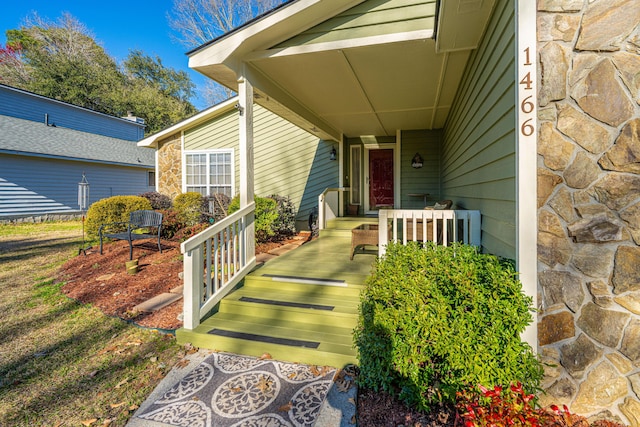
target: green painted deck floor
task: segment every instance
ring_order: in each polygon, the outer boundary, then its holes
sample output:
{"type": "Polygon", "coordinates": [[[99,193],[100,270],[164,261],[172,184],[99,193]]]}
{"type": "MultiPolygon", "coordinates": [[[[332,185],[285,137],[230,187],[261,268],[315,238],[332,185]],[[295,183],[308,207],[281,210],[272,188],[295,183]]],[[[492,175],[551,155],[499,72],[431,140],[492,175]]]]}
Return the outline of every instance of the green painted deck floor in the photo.
{"type": "Polygon", "coordinates": [[[351,240],[351,229],[372,219],[350,218],[333,222],[328,230],[323,230],[319,238],[269,261],[246,277],[242,286],[227,296],[220,304],[217,311],[193,331],[181,329],[176,332],[179,343],[189,342],[198,347],[259,357],[268,352],[273,359],[293,362],[340,367],[357,361],[352,335],[357,319],[360,292],[376,258],[375,247],[357,253],[350,262],[351,240]]]}

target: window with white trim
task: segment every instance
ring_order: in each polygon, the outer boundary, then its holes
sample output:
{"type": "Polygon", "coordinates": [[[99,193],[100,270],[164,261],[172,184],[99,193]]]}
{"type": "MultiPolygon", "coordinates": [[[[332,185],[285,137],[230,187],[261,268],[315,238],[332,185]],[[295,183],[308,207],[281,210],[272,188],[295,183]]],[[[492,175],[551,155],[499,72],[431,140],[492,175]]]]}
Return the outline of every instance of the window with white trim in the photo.
{"type": "Polygon", "coordinates": [[[198,192],[205,196],[212,195],[218,193],[233,197],[233,180],[234,176],[233,167],[233,150],[211,150],[213,151],[193,152],[185,152],[185,186],[187,192],[198,192]]]}

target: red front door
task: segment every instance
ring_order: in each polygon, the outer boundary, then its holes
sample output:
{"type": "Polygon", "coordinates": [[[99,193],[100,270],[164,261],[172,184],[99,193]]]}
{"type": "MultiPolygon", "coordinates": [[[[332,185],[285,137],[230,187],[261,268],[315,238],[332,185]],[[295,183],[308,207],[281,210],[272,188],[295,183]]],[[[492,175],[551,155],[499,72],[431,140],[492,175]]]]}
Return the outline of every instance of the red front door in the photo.
{"type": "Polygon", "coordinates": [[[380,149],[369,151],[369,175],[370,179],[369,186],[369,202],[371,210],[383,207],[394,207],[394,192],[393,149],[380,149]]]}

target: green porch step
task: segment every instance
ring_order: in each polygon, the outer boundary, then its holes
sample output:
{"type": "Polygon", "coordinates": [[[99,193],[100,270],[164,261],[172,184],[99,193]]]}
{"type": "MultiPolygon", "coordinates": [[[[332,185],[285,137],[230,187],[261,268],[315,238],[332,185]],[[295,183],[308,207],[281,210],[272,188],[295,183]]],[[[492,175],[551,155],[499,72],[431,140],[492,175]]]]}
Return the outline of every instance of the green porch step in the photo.
{"type": "Polygon", "coordinates": [[[266,354],[270,355],[272,359],[288,362],[343,367],[350,364],[357,364],[357,358],[355,351],[351,348],[352,354],[342,354],[346,346],[333,346],[325,344],[318,348],[291,347],[287,345],[263,343],[254,340],[220,337],[194,331],[186,331],[181,329],[177,331],[178,342],[191,342],[194,346],[204,348],[256,357],[261,357],[266,354]]]}
{"type": "MultiPolygon", "coordinates": [[[[347,281],[328,281],[323,284],[315,284],[311,281],[318,280],[313,277],[292,276],[289,272],[283,271],[281,275],[276,272],[272,275],[258,275],[254,273],[244,279],[244,288],[253,289],[259,289],[263,291],[268,291],[274,289],[287,292],[294,292],[300,295],[319,296],[344,296],[350,298],[358,298],[364,285],[351,283],[347,281]],[[308,278],[309,282],[303,280],[308,278]]],[[[354,279],[358,279],[363,284],[366,276],[354,275],[354,279]]]]}
{"type": "Polygon", "coordinates": [[[286,290],[278,287],[263,289],[248,287],[243,287],[227,297],[227,301],[241,301],[245,300],[274,301],[278,303],[282,306],[289,306],[294,307],[299,306],[302,308],[306,307],[324,312],[333,307],[332,311],[357,314],[358,310],[359,300],[358,296],[339,295],[323,294],[324,289],[301,291],[286,290]]]}
{"type": "Polygon", "coordinates": [[[352,333],[356,320],[354,314],[348,326],[345,318],[338,316],[343,321],[328,325],[327,318],[307,315],[301,312],[294,315],[290,312],[266,309],[260,310],[247,310],[246,306],[231,304],[221,304],[221,311],[216,313],[192,331],[181,329],[177,331],[178,342],[191,342],[194,346],[259,357],[267,352],[275,359],[296,362],[337,366],[343,366],[350,363],[356,363],[356,354],[352,342],[352,333]],[[227,308],[222,310],[223,305],[227,308]]]}
{"type": "MultiPolygon", "coordinates": [[[[341,327],[354,328],[357,321],[357,306],[350,308],[336,307],[332,310],[326,310],[284,305],[278,303],[281,301],[264,299],[264,302],[242,301],[242,292],[237,292],[240,296],[233,294],[227,297],[220,303],[219,312],[226,313],[239,314],[270,319],[275,318],[290,322],[296,325],[309,324],[318,324],[333,328],[334,327],[341,327]]],[[[301,304],[305,304],[308,300],[301,298],[301,304]]]]}
{"type": "Polygon", "coordinates": [[[351,238],[351,230],[362,224],[378,224],[378,218],[368,217],[343,217],[341,218],[337,218],[327,221],[326,227],[320,231],[320,237],[340,237],[351,238]]]}
{"type": "MultiPolygon", "coordinates": [[[[272,358],[287,361],[338,367],[357,362],[356,351],[353,346],[353,331],[357,324],[360,295],[376,256],[358,255],[353,261],[349,260],[351,241],[350,237],[340,236],[316,239],[271,260],[245,277],[242,286],[232,292],[221,301],[212,315],[192,331],[181,329],[176,332],[179,343],[189,342],[198,347],[259,357],[268,352],[272,358]]],[[[360,225],[359,218],[347,225],[360,225]]]]}

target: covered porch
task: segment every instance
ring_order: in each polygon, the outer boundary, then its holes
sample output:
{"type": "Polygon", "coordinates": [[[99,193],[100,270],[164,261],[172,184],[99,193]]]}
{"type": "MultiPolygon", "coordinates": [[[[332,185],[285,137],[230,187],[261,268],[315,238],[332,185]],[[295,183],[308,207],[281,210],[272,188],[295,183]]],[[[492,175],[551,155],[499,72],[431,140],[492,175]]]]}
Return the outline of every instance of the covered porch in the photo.
{"type": "MultiPolygon", "coordinates": [[[[254,282],[263,284],[260,292],[280,292],[282,272],[275,279],[256,278],[254,268],[254,188],[253,107],[257,103],[322,139],[334,142],[338,170],[334,191],[319,196],[320,227],[330,224],[325,198],[335,198],[334,221],[341,221],[355,205],[357,218],[364,218],[378,227],[378,255],[382,255],[387,241],[432,240],[445,244],[454,240],[477,245],[483,251],[515,260],[527,294],[536,302],[536,196],[530,185],[535,182],[536,154],[535,104],[527,100],[535,93],[535,69],[527,69],[518,91],[518,65],[530,66],[536,48],[514,38],[516,23],[531,26],[535,35],[535,20],[519,22],[518,6],[507,0],[438,2],[434,0],[301,0],[285,3],[282,7],[189,53],[189,66],[238,92],[240,143],[240,211],[182,245],[185,256],[185,325],[181,335],[197,330],[234,297],[230,292],[242,283],[247,293],[254,282]],[[453,208],[440,211],[423,208],[445,198],[453,201],[453,208]],[[220,258],[226,258],[228,267],[211,265],[220,258]]],[[[323,235],[316,244],[337,266],[345,256],[345,270],[353,266],[348,254],[333,253],[323,235]]],[[[347,220],[345,242],[332,241],[338,246],[349,245],[356,224],[347,220]]],[[[536,327],[532,324],[524,338],[536,346],[536,327]]],[[[305,271],[305,264],[282,260],[292,264],[283,270],[305,271]]],[[[340,274],[326,270],[333,275],[314,279],[342,280],[340,274]]],[[[320,295],[333,287],[325,286],[311,292],[320,295]]],[[[312,329],[301,335],[314,335],[312,329]]]]}

